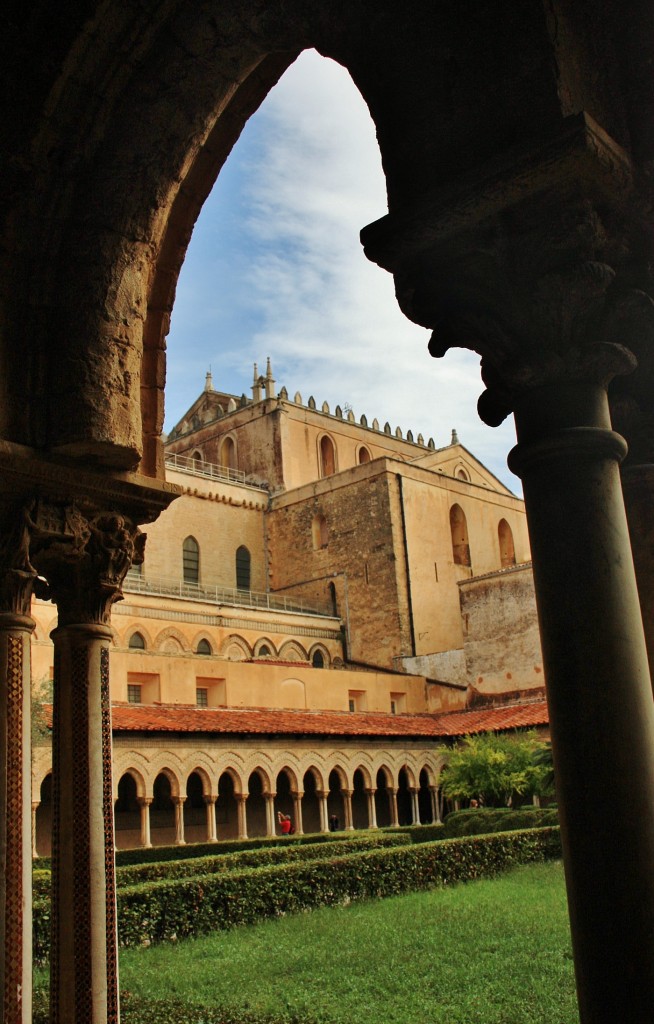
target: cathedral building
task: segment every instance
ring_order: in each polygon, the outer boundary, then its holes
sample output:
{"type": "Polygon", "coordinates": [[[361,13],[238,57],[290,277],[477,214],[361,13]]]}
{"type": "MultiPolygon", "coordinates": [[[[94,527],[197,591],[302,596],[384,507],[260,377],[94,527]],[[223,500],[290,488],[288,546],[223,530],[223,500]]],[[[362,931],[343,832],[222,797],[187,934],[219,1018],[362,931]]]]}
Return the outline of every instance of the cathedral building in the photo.
{"type": "MultiPolygon", "coordinates": [[[[292,814],[298,831],[327,831],[330,816],[346,828],[436,820],[441,812],[438,789],[444,741],[476,731],[547,723],[524,505],[460,443],[455,431],[444,446],[365,416],[275,389],[269,360],[264,377],[255,367],[251,398],[216,391],[209,373],[202,392],[169,435],[165,454],[167,478],[182,494],[148,530],[144,561],[131,568],[124,585],[124,600],[115,606],[111,680],[117,847],[274,834],[277,809],[292,814]]],[[[35,853],[49,852],[51,756],[46,744],[36,748],[34,764],[35,853]]],[[[34,600],[33,678],[46,684],[52,673],[53,604],[34,600]]]]}

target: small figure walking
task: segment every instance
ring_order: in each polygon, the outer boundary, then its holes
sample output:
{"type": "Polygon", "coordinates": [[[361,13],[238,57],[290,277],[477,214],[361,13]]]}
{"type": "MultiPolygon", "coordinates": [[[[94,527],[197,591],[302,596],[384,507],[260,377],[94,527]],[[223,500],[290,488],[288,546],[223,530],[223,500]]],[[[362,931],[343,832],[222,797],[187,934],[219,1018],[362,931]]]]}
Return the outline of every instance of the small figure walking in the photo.
{"type": "Polygon", "coordinates": [[[337,831],[339,827],[339,817],[335,814],[331,814],[329,818],[329,831],[333,832],[337,831]]]}

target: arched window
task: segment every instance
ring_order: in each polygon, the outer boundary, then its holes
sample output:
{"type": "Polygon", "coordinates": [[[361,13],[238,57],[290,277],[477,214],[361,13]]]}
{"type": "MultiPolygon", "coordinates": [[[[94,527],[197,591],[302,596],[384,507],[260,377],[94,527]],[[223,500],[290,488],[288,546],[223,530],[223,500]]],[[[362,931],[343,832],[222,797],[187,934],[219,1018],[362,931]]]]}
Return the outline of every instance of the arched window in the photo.
{"type": "Polygon", "coordinates": [[[363,464],[367,463],[371,461],[371,455],[369,450],[365,446],[361,446],[358,453],[358,463],[363,464]]]}
{"type": "Polygon", "coordinates": [[[516,564],[515,549],[512,531],[509,525],[505,519],[501,519],[498,525],[498,534],[499,542],[501,567],[505,568],[516,564]]]}
{"type": "Polygon", "coordinates": [[[183,579],[185,583],[194,584],[199,584],[199,546],[194,537],[188,536],[183,543],[183,579]]]}
{"type": "Polygon", "coordinates": [[[471,566],[471,561],[466,518],[462,509],[457,503],[450,508],[450,524],[454,564],[466,566],[471,566]]]}
{"type": "Polygon", "coordinates": [[[226,437],[222,443],[219,457],[220,465],[229,469],[237,469],[236,458],[236,450],[234,440],[230,437],[226,437]]]}
{"type": "Polygon", "coordinates": [[[329,584],[329,589],[330,599],[332,607],[332,614],[335,618],[337,615],[337,597],[335,584],[332,580],[329,584]]]}
{"type": "Polygon", "coordinates": [[[324,656],[322,652],[318,649],[314,651],[312,658],[312,663],[313,667],[320,668],[324,668],[324,656]]]}
{"type": "Polygon", "coordinates": [[[321,514],[316,514],[312,521],[312,539],[314,551],[328,546],[328,530],[326,518],[321,514]]]}
{"type": "Polygon", "coordinates": [[[333,442],[329,436],[325,435],[321,438],[320,444],[321,476],[326,477],[335,473],[335,454],[333,442]]]}
{"type": "Polygon", "coordinates": [[[128,642],[128,646],[130,649],[141,650],[145,650],[146,648],[145,641],[143,636],[140,632],[136,631],[131,636],[128,642]]]}
{"type": "Polygon", "coordinates": [[[203,457],[200,451],[196,449],[192,455],[192,461],[195,469],[201,469],[203,465],[203,457]]]}
{"type": "Polygon", "coordinates": [[[240,590],[249,590],[251,578],[251,558],[249,550],[245,546],[241,545],[236,552],[236,587],[240,590]]]}
{"type": "Polygon", "coordinates": [[[257,653],[257,657],[271,657],[271,651],[268,646],[264,644],[259,649],[257,653]]]}
{"type": "Polygon", "coordinates": [[[456,477],[464,481],[468,482],[470,481],[470,477],[466,469],[462,468],[457,469],[456,473],[456,477]]]}
{"type": "Polygon", "coordinates": [[[198,643],[196,651],[197,655],[207,655],[207,656],[212,654],[212,649],[211,645],[207,639],[201,639],[198,643]]]}

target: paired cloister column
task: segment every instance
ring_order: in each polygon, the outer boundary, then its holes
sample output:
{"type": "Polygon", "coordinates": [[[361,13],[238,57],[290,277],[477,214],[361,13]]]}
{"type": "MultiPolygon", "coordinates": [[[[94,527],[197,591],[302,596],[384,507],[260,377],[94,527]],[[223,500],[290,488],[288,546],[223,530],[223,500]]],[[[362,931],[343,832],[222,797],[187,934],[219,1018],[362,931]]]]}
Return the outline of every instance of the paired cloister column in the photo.
{"type": "Polygon", "coordinates": [[[216,841],[217,837],[216,820],[216,809],[217,795],[212,794],[203,796],[206,809],[206,829],[207,841],[212,842],[216,841]]]}
{"type": "MultiPolygon", "coordinates": [[[[368,255],[394,273],[399,304],[412,319],[433,330],[429,352],[440,357],[451,347],[468,347],[482,355],[482,376],[487,389],[479,400],[479,415],[492,426],[514,413],[518,443],[508,461],[523,483],[547,689],[581,1024],[646,1024],[654,1009],[654,708],[644,633],[619,472],[628,447],[611,425],[606,389],[616,376],[638,370],[629,339],[654,338],[654,305],[646,289],[647,273],[637,273],[647,209],[639,198],[628,156],[585,114],[564,121],[559,135],[493,169],[481,167],[456,197],[432,195],[408,213],[390,215],[362,233],[368,255]]],[[[651,615],[651,583],[640,592],[646,618],[651,615]]],[[[640,509],[646,509],[649,498],[642,473],[640,509]]]]}
{"type": "Polygon", "coordinates": [[[376,787],[366,787],[365,792],[367,801],[368,813],[368,827],[372,829],[377,828],[377,824],[375,800],[376,787]]]}
{"type": "Polygon", "coordinates": [[[293,805],[293,825],[297,834],[303,834],[302,800],[303,792],[295,789],[291,794],[293,805]]]}
{"type": "Polygon", "coordinates": [[[266,821],[266,835],[269,837],[276,835],[274,803],[276,793],[272,792],[264,793],[266,821]]]}
{"type": "Polygon", "coordinates": [[[399,820],[397,798],[397,794],[398,792],[397,787],[388,787],[390,810],[391,826],[395,827],[399,827],[399,820]]]}
{"type": "Polygon", "coordinates": [[[319,802],[320,830],[321,833],[327,833],[330,831],[329,826],[329,819],[328,802],[329,790],[316,790],[316,796],[319,802]]]}
{"type": "Polygon", "coordinates": [[[352,807],[352,800],[353,790],[341,788],[341,793],[343,801],[344,813],[345,819],[344,826],[345,830],[354,830],[352,807]]]}
{"type": "Polygon", "coordinates": [[[143,848],[152,848],[151,835],[150,808],[153,801],[153,797],[138,797],[137,802],[139,807],[140,819],[140,843],[143,848]]]}
{"type": "Polygon", "coordinates": [[[237,793],[235,797],[237,804],[237,812],[238,834],[238,839],[248,839],[247,826],[247,822],[246,805],[248,794],[246,793],[237,793]]]}

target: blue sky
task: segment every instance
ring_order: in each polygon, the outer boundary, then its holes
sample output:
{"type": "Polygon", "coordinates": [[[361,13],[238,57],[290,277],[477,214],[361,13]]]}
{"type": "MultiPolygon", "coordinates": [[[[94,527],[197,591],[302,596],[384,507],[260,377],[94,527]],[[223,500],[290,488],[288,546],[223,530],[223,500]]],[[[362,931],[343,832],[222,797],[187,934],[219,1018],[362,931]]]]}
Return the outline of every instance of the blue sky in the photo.
{"type": "Polygon", "coordinates": [[[169,337],[165,430],[172,428],[201,391],[210,365],[216,389],[250,396],[254,361],[262,372],[270,355],[277,391],[284,384],[292,397],[299,390],[305,402],[311,394],[319,404],[351,406],[357,419],[362,415],[435,439],[437,447],[449,443],[453,426],[461,441],[517,494],[521,484],[506,468],[506,454],[516,440],[511,420],[494,430],[481,423],[475,408],[482,388],[477,355],[456,349],[439,361],[427,355],[428,332],[405,319],[395,302],[392,277],[365,259],[359,240],[360,228],[387,213],[385,186],[373,125],[364,102],[343,68],[308,51],[290,68],[243,131],[197,221],[179,281],[169,337]]]}

